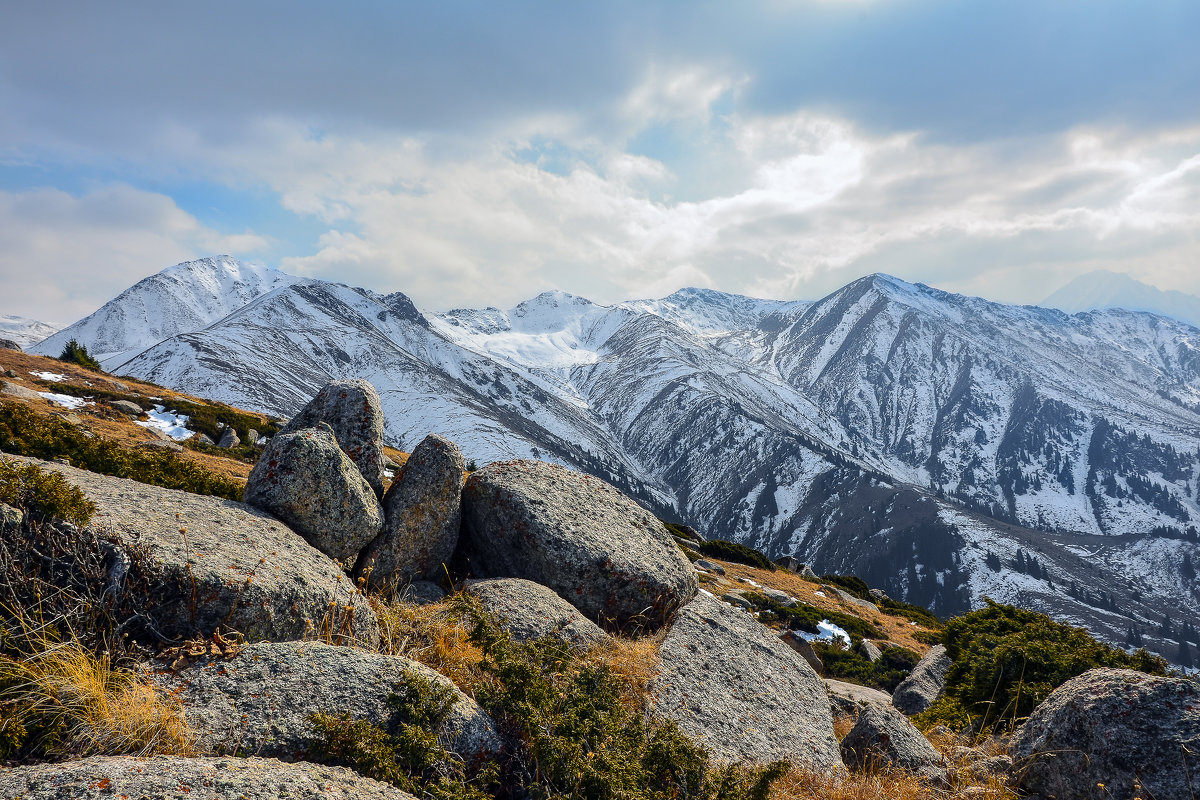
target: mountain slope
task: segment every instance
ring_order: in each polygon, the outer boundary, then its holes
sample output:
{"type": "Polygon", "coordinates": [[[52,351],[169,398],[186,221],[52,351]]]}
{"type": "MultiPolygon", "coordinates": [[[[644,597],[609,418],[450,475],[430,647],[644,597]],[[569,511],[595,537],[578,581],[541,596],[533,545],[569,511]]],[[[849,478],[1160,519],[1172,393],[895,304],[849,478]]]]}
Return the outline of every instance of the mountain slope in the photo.
{"type": "Polygon", "coordinates": [[[15,342],[23,348],[27,348],[52,335],[58,330],[57,326],[24,317],[0,315],[0,338],[8,339],[15,342]]]}
{"type": "Polygon", "coordinates": [[[1200,297],[1173,290],[1164,291],[1122,273],[1100,270],[1081,275],[1047,297],[1040,305],[1060,309],[1069,313],[1114,308],[1152,313],[1182,321],[1200,328],[1200,297]]]}
{"type": "Polygon", "coordinates": [[[86,344],[90,353],[108,370],[144,349],[174,335],[198,330],[220,319],[264,293],[303,280],[275,270],[242,262],[226,255],[178,264],[144,279],[123,292],[91,315],[49,337],[30,350],[36,354],[57,355],[71,338],[86,344]]]}

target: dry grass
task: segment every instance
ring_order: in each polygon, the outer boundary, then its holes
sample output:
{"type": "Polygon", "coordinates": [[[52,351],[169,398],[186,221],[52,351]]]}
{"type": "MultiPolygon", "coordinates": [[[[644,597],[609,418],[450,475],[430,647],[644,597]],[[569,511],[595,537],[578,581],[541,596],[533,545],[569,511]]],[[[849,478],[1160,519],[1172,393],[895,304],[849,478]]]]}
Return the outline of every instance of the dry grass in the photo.
{"type": "Polygon", "coordinates": [[[638,638],[611,637],[592,647],[587,654],[587,660],[607,666],[628,688],[630,698],[640,708],[646,707],[650,683],[658,667],[658,648],[667,632],[662,631],[655,635],[638,638]]]}
{"type": "Polygon", "coordinates": [[[401,655],[417,661],[446,676],[467,693],[471,693],[471,685],[481,676],[478,667],[483,657],[482,649],[468,641],[474,626],[465,597],[461,595],[452,595],[441,602],[422,605],[408,602],[394,592],[386,594],[370,594],[368,598],[379,619],[381,631],[380,653],[401,655]]]}
{"type": "Polygon", "coordinates": [[[5,685],[3,699],[17,709],[17,719],[27,726],[34,723],[40,728],[52,727],[62,733],[49,744],[50,754],[77,757],[92,755],[194,755],[194,739],[175,708],[167,703],[163,695],[133,674],[112,668],[107,655],[94,656],[76,641],[48,645],[20,661],[0,655],[0,679],[5,685]]]}
{"type": "Polygon", "coordinates": [[[959,798],[975,800],[1016,800],[1017,796],[1000,781],[955,783],[950,788],[935,786],[926,780],[900,772],[881,772],[835,776],[795,769],[772,786],[771,800],[955,800],[959,798]]]}

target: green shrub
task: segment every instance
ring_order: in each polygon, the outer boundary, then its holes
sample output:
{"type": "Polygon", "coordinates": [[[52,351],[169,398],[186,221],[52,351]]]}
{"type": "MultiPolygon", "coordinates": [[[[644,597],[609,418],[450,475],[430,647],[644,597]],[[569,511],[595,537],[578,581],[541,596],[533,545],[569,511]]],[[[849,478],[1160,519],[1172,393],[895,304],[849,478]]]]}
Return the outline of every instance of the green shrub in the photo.
{"type": "Polygon", "coordinates": [[[944,626],[943,621],[924,607],[900,601],[885,597],[877,602],[882,611],[890,615],[908,619],[933,630],[941,630],[944,626]]]}
{"type": "Polygon", "coordinates": [[[88,437],[71,425],[54,417],[40,416],[19,403],[0,403],[0,451],[47,460],[66,458],[73,466],[94,472],[132,479],[144,483],[206,495],[241,501],[243,489],[237,482],[209,471],[197,464],[167,451],[137,451],[124,449],[112,441],[88,437]]]}
{"type": "Polygon", "coordinates": [[[665,527],[675,536],[686,540],[698,543],[703,540],[696,535],[694,531],[680,524],[660,520],[665,527]]]}
{"type": "Polygon", "coordinates": [[[943,644],[943,630],[917,630],[912,633],[912,637],[918,642],[932,646],[943,644]]]}
{"type": "Polygon", "coordinates": [[[851,636],[853,645],[863,638],[886,639],[886,634],[874,625],[860,618],[840,612],[826,610],[815,606],[799,603],[793,606],[787,606],[764,595],[755,592],[747,591],[744,595],[760,613],[760,620],[764,622],[780,621],[794,630],[801,630],[811,633],[818,632],[818,623],[827,620],[843,629],[851,636]]]}
{"type": "Polygon", "coordinates": [[[47,519],[62,519],[81,527],[87,524],[96,510],[95,506],[78,487],[71,485],[59,474],[42,470],[36,465],[24,465],[0,460],[0,501],[47,519]]]}
{"type": "Polygon", "coordinates": [[[738,563],[771,571],[775,571],[776,567],[765,555],[758,551],[740,544],[723,540],[716,539],[697,542],[697,548],[703,555],[730,562],[738,563]]]}
{"type": "Polygon", "coordinates": [[[947,676],[947,687],[942,699],[921,717],[924,724],[967,720],[978,730],[992,730],[1012,727],[1029,715],[1034,708],[1062,683],[1094,667],[1126,668],[1159,675],[1166,674],[1167,662],[1140,649],[1134,655],[1096,640],[1083,629],[1060,623],[1045,615],[987,601],[986,607],[949,621],[941,638],[953,663],[947,676]]]}
{"type": "Polygon", "coordinates": [[[891,647],[883,649],[881,658],[873,663],[856,647],[846,650],[839,645],[813,642],[814,649],[824,666],[826,674],[830,677],[867,686],[891,693],[912,670],[921,658],[917,653],[902,647],[891,647]]]}
{"type": "Polygon", "coordinates": [[[864,581],[857,577],[852,575],[846,575],[828,574],[822,576],[822,580],[840,588],[849,593],[861,599],[867,600],[871,602],[875,602],[874,598],[870,595],[870,588],[864,581]]]}
{"type": "Polygon", "coordinates": [[[58,359],[64,362],[71,363],[96,371],[102,371],[99,362],[89,354],[85,346],[77,342],[73,337],[65,346],[58,359]]]}

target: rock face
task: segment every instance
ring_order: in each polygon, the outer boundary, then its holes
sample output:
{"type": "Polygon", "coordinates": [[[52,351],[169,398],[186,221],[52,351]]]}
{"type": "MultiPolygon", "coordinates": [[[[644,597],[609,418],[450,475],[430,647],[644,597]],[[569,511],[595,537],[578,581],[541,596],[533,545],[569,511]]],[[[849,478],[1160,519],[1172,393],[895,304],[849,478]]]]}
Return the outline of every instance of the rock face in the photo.
{"type": "Polygon", "coordinates": [[[28,800],[109,800],[123,797],[152,799],[193,797],[197,800],[276,800],[280,798],[320,798],[324,800],[415,800],[412,796],[391,786],[362,776],[348,769],[305,763],[286,764],[272,759],[252,758],[189,758],[165,756],[142,758],[120,756],[116,757],[93,757],[75,761],[0,769],[0,797],[28,800]]]}
{"type": "Polygon", "coordinates": [[[907,678],[899,684],[893,693],[892,704],[902,712],[910,716],[925,711],[940,697],[946,686],[946,678],[951,662],[943,645],[937,645],[930,650],[918,663],[907,678]]]}
{"type": "Polygon", "coordinates": [[[302,429],[315,427],[322,421],[331,427],[338,443],[357,467],[378,498],[383,498],[384,455],[382,448],[382,439],[384,422],[379,395],[371,384],[364,380],[339,380],[326,385],[284,428],[280,433],[292,433],[302,429]]]}
{"type": "Polygon", "coordinates": [[[34,401],[41,399],[39,394],[35,391],[27,387],[20,384],[6,381],[0,381],[0,394],[18,398],[23,400],[34,401]]]}
{"type": "Polygon", "coordinates": [[[10,339],[0,337],[0,350],[11,350],[19,352],[23,352],[22,347],[17,342],[10,339]]]}
{"type": "Polygon", "coordinates": [[[199,746],[217,752],[269,756],[289,761],[305,759],[314,740],[310,713],[345,714],[387,728],[393,715],[386,700],[396,686],[410,684],[416,675],[452,690],[455,700],[449,719],[438,733],[442,745],[469,763],[497,753],[501,743],[492,719],[448,679],[410,659],[315,642],[250,644],[232,659],[210,659],[172,674],[157,675],[154,679],[182,703],[182,715],[197,736],[199,746]]]}
{"type": "Polygon", "coordinates": [[[804,638],[796,631],[787,630],[783,632],[780,637],[783,642],[801,655],[814,671],[820,674],[824,672],[824,666],[812,645],[810,641],[804,638]]]}
{"type": "Polygon", "coordinates": [[[605,639],[607,635],[594,623],[585,617],[573,606],[546,587],[528,580],[511,578],[468,581],[465,585],[465,591],[479,600],[484,609],[498,619],[503,628],[519,642],[550,636],[569,643],[585,647],[605,639]]]}
{"type": "Polygon", "coordinates": [[[946,773],[942,756],[904,715],[888,705],[869,703],[860,707],[856,724],[841,742],[841,754],[846,765],[861,770],[880,768],[895,768],[932,778],[943,778],[946,773]]]}
{"type": "Polygon", "coordinates": [[[1200,683],[1185,677],[1156,677],[1129,670],[1093,669],[1059,686],[1037,708],[1013,738],[1011,748],[1022,789],[1063,800],[1121,797],[1188,798],[1194,796],[1200,765],[1200,683]],[[1141,792],[1134,792],[1134,781],[1140,779],[1141,792]]]}
{"type": "Polygon", "coordinates": [[[457,445],[440,436],[430,434],[415,448],[400,474],[389,489],[383,503],[385,521],[382,532],[364,552],[356,569],[356,575],[370,568],[370,583],[380,585],[390,581],[437,580],[443,576],[443,564],[449,562],[458,544],[461,521],[461,494],[465,477],[465,460],[457,445]]]}
{"type": "Polygon", "coordinates": [[[882,691],[864,686],[844,682],[828,678],[823,678],[830,700],[831,710],[836,715],[846,716],[856,719],[862,706],[868,704],[882,705],[890,708],[891,697],[882,691]]]}
{"type": "Polygon", "coordinates": [[[879,647],[867,639],[862,639],[860,643],[860,653],[872,663],[877,662],[882,656],[882,652],[879,647]]]}
{"type": "Polygon", "coordinates": [[[319,427],[300,430],[274,437],[251,472],[245,491],[245,501],[280,518],[316,548],[351,568],[360,551],[379,534],[383,523],[382,509],[370,486],[338,444],[329,426],[319,422],[319,427]]]}
{"type": "Polygon", "coordinates": [[[336,565],[277,520],[241,503],[186,493],[25,458],[0,456],[60,473],[70,483],[79,487],[98,506],[92,525],[110,531],[126,546],[144,551],[145,557],[134,560],[148,571],[143,580],[129,580],[123,590],[134,594],[136,604],[159,631],[170,638],[206,637],[221,627],[239,631],[249,640],[295,640],[323,630],[340,632],[368,644],[379,641],[378,619],[366,601],[359,595],[336,565]]]}
{"type": "Polygon", "coordinates": [[[682,609],[659,648],[660,666],[650,685],[651,703],[656,714],[675,721],[685,733],[710,749],[715,759],[725,762],[789,759],[798,765],[820,771],[837,771],[842,764],[825,687],[808,663],[743,610],[732,609],[702,594],[682,609]]]}
{"type": "Polygon", "coordinates": [[[600,479],[543,462],[513,461],[490,464],[469,477],[463,493],[464,532],[460,549],[477,577],[522,577],[547,586],[601,625],[622,626],[632,622],[651,628],[661,627],[673,610],[692,599],[699,585],[693,568],[655,516],[600,479]]]}

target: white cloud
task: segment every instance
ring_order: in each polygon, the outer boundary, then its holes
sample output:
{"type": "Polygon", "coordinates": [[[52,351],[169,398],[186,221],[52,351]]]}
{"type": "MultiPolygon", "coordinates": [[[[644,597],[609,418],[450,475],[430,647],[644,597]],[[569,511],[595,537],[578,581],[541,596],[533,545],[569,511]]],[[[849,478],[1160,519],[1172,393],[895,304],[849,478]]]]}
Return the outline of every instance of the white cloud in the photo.
{"type": "Polygon", "coordinates": [[[54,189],[37,189],[20,192],[0,191],[0,284],[4,289],[3,304],[6,311],[52,322],[68,323],[95,310],[96,306],[158,268],[202,255],[225,252],[253,253],[265,247],[265,240],[254,234],[224,235],[206,227],[178,207],[170,197],[119,184],[96,189],[79,197],[54,189]]]}

